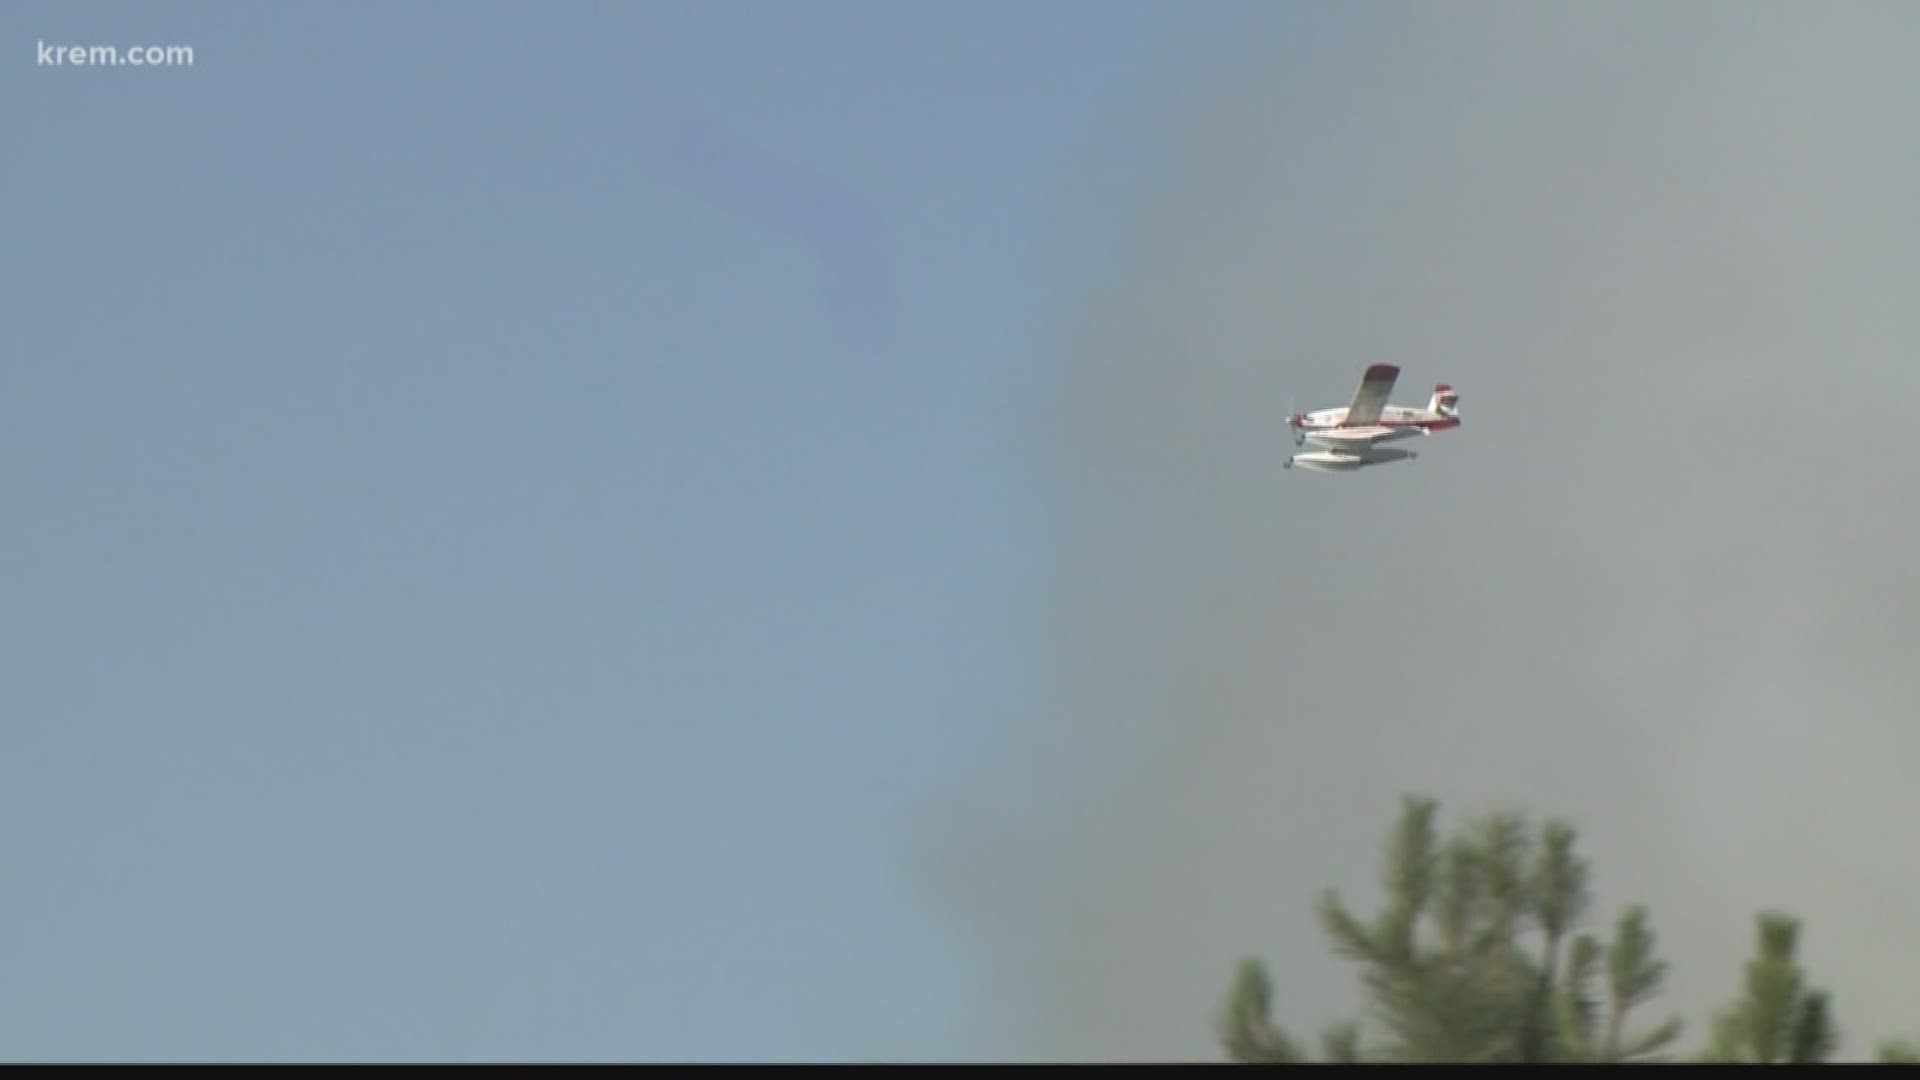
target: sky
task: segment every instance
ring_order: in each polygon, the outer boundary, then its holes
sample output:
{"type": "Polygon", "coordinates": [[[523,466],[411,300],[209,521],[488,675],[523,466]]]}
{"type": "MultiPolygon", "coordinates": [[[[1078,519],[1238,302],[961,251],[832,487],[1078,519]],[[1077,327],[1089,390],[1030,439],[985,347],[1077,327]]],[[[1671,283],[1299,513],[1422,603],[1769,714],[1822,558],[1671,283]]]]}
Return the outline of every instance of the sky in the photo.
{"type": "Polygon", "coordinates": [[[1274,964],[1282,1020],[1308,1031],[1358,1002],[1312,923],[1312,898],[1331,885],[1365,902],[1400,794],[1430,791],[1450,817],[1513,804],[1578,825],[1607,915],[1647,901],[1693,1041],[1734,988],[1759,907],[1804,915],[1811,977],[1832,987],[1850,1051],[1912,1029],[1898,957],[1920,881],[1905,849],[1914,793],[1911,456],[1888,412],[1917,387],[1919,18],[1903,4],[833,3],[14,4],[0,94],[7,146],[0,464],[8,574],[0,577],[0,853],[15,870],[0,961],[0,1042],[9,1058],[53,1060],[805,1060],[1215,1057],[1211,1014],[1242,954],[1274,964]],[[1398,402],[1453,382],[1466,420],[1411,463],[1344,476],[1283,473],[1285,408],[1343,404],[1361,367],[1402,364],[1398,402]],[[191,68],[38,66],[36,43],[191,45],[191,68]]]}
{"type": "Polygon", "coordinates": [[[916,793],[988,752],[978,710],[1004,647],[998,604],[1022,556],[1004,430],[1036,356],[1027,325],[1053,301],[1080,190],[1099,183],[1099,135],[1157,63],[1232,7],[1151,4],[410,3],[23,4],[0,16],[12,57],[0,77],[8,146],[5,363],[0,364],[0,494],[8,508],[0,854],[13,869],[0,1054],[33,1059],[539,1060],[940,1058],[969,1052],[966,995],[981,976],[949,921],[901,869],[916,793]],[[191,45],[191,68],[40,67],[38,43],[191,45]]]}

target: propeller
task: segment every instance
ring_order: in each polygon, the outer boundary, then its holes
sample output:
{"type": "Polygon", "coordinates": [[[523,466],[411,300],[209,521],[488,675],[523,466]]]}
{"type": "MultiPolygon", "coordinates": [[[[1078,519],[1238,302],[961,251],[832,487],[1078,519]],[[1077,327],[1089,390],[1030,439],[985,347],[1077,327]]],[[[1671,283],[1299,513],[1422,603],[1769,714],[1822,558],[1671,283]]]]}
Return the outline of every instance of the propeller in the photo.
{"type": "Polygon", "coordinates": [[[1296,446],[1304,446],[1304,432],[1297,421],[1297,415],[1294,409],[1294,398],[1290,395],[1287,405],[1287,422],[1293,433],[1293,439],[1296,446]]]}

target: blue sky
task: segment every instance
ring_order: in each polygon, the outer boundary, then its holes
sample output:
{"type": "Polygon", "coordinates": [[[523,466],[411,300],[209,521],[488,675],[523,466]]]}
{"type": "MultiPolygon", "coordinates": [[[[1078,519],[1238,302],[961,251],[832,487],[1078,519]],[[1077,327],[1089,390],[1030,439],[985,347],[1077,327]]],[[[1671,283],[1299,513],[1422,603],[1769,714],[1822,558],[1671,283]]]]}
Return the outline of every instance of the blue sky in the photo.
{"type": "Polygon", "coordinates": [[[0,91],[7,143],[0,486],[5,505],[0,853],[11,870],[0,1001],[4,1056],[49,1059],[733,1059],[966,1056],[978,964],[902,869],[916,800],[991,763],[993,682],[1009,668],[1005,614],[1027,552],[1013,437],[1053,311],[1073,287],[1087,207],[1130,181],[1111,169],[1130,102],[1232,5],[1141,2],[28,4],[8,8],[0,91]],[[35,67],[36,43],[192,45],[191,69],[35,67]]]}

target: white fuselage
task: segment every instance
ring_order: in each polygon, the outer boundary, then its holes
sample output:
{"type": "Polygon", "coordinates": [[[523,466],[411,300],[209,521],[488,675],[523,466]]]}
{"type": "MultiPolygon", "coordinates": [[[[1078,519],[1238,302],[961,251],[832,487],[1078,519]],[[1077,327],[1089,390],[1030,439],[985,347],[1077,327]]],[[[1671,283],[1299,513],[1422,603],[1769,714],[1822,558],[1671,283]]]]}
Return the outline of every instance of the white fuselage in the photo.
{"type": "Polygon", "coordinates": [[[1307,440],[1323,446],[1346,446],[1358,443],[1375,444],[1429,434],[1459,425],[1457,417],[1438,410],[1397,406],[1383,406],[1379,419],[1373,423],[1349,428],[1344,426],[1350,408],[1343,406],[1305,413],[1296,418],[1296,425],[1307,440]]]}

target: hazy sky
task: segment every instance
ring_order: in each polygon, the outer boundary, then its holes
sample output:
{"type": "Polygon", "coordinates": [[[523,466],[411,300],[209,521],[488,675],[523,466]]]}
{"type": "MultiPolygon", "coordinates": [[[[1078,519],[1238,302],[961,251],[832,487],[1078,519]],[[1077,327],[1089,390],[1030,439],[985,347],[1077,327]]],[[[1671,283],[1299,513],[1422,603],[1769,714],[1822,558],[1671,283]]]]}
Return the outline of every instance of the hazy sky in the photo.
{"type": "Polygon", "coordinates": [[[1062,371],[1035,450],[1035,514],[1055,551],[1027,627],[1036,697],[1005,735],[1010,778],[985,799],[955,794],[926,867],[1005,965],[1005,1014],[1033,1053],[1059,1057],[1217,1055],[1206,1028],[1239,955],[1260,955],[1274,968],[1280,1019],[1307,1036],[1355,1005],[1353,970],[1331,958],[1312,911],[1319,891],[1334,885],[1371,913],[1384,838],[1407,791],[1439,797],[1446,820],[1505,807],[1570,818],[1594,867],[1601,928],[1628,902],[1647,902],[1673,973],[1661,1006],[1682,1013],[1692,1051],[1738,986],[1760,908],[1802,915],[1809,978],[1834,990],[1847,1054],[1920,1026],[1901,959],[1919,949],[1920,860],[1909,854],[1920,811],[1915,537],[1920,463],[1894,417],[1920,390],[1920,139],[1920,10],[1909,4],[1548,3],[1337,4],[1338,24],[1311,24],[1300,7],[1264,4],[1218,46],[1194,54],[1137,123],[1135,166],[1155,180],[1111,221],[1124,256],[1089,272],[1054,330],[1062,371]],[[1438,380],[1459,387],[1465,426],[1420,445],[1419,461],[1346,475],[1281,474],[1283,407],[1343,404],[1366,363],[1403,365],[1398,401],[1420,403],[1438,380]]]}
{"type": "Polygon", "coordinates": [[[0,98],[7,149],[0,492],[6,506],[0,852],[12,871],[0,997],[0,1055],[33,1058],[749,1058],[955,1055],[969,1050],[965,992],[982,971],[903,870],[908,800],[985,751],[976,700],[1006,632],[1001,602],[1019,552],[1006,407],[1036,363],[1029,324],[1062,296],[1061,246],[1082,188],[1102,183],[1099,142],[1139,80],[1226,7],[1139,2],[903,5],[876,3],[9,4],[0,98]],[[192,68],[39,68],[40,43],[192,45],[192,68]]]}
{"type": "Polygon", "coordinates": [[[1513,804],[1578,824],[1603,903],[1649,902],[1693,1045],[1736,982],[1759,906],[1804,914],[1812,978],[1833,988],[1851,1049],[1920,1026],[1901,995],[1920,878],[1906,823],[1919,819],[1911,451],[1887,411],[1918,390],[1920,16],[1906,4],[765,3],[27,4],[0,15],[15,60],[0,69],[7,146],[0,489],[6,507],[0,853],[14,870],[0,999],[5,1057],[74,1059],[709,1059],[1214,1056],[1211,1014],[1240,954],[1274,964],[1284,1020],[1307,1031],[1350,1006],[1353,981],[1319,940],[1311,900],[1330,884],[1366,901],[1400,793],[1430,791],[1452,815],[1513,804]],[[1342,404],[1366,362],[1402,363],[1401,402],[1453,381],[1467,421],[1411,463],[1342,477],[1283,473],[1285,407],[1342,404]],[[192,68],[39,68],[38,43],[192,45],[192,68]]]}

